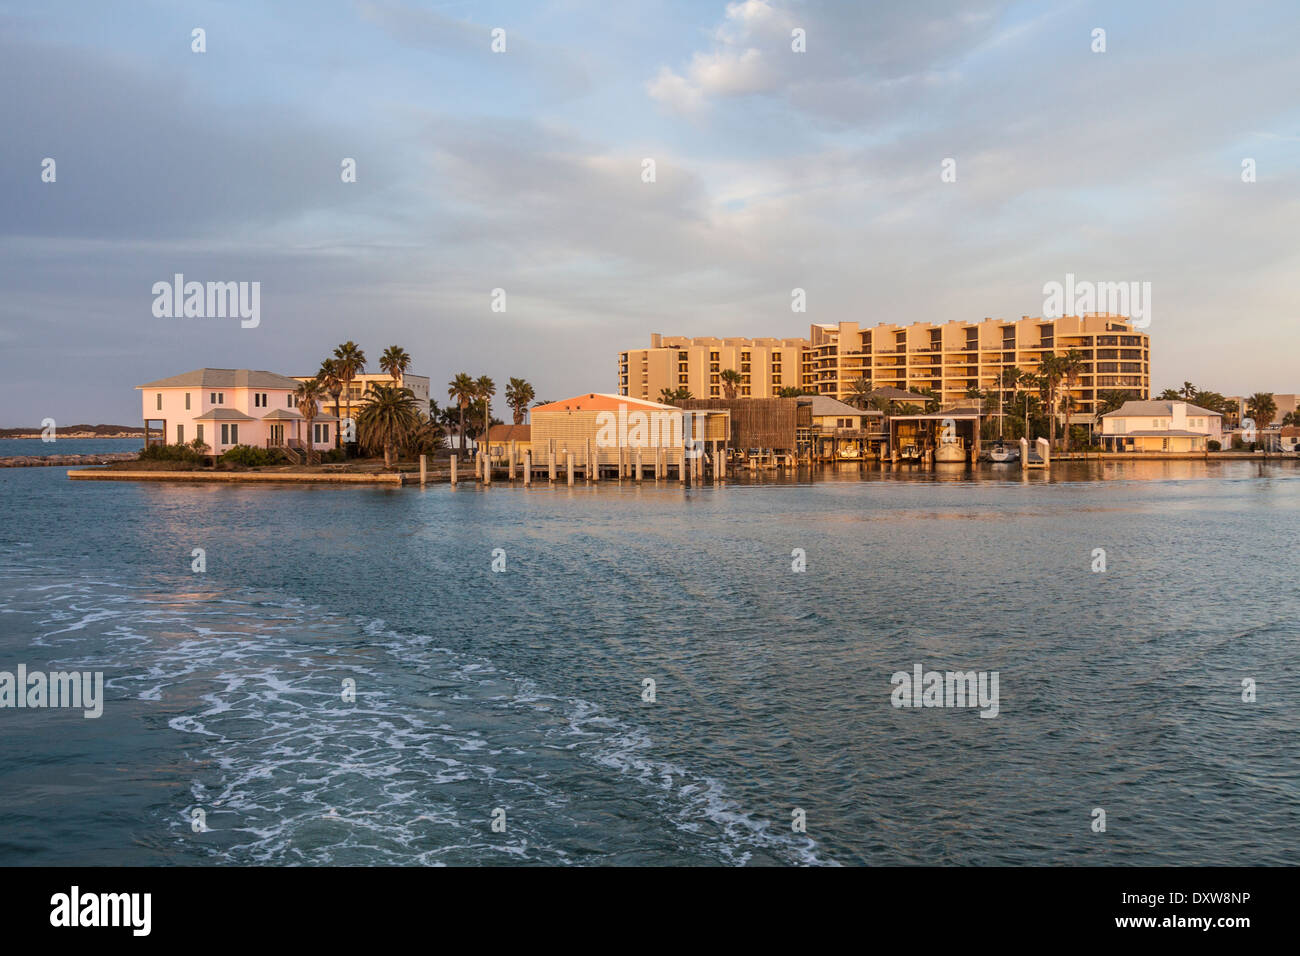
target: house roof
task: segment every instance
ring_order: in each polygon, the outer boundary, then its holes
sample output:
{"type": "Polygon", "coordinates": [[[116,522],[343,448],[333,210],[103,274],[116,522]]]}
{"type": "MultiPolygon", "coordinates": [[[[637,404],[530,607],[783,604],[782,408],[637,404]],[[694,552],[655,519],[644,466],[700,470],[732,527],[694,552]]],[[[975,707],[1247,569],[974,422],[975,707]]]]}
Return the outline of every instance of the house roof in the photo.
{"type": "Polygon", "coordinates": [[[531,426],[526,424],[518,425],[508,424],[490,426],[488,437],[488,442],[530,442],[531,426]]]}
{"type": "Polygon", "coordinates": [[[261,417],[263,421],[292,420],[302,420],[303,416],[295,410],[284,408],[278,408],[261,417]]]}
{"type": "Polygon", "coordinates": [[[818,395],[814,396],[801,397],[797,400],[799,405],[810,405],[812,417],[826,417],[883,415],[878,409],[863,410],[830,397],[818,395]]]}
{"type": "Polygon", "coordinates": [[[233,408],[214,408],[205,413],[194,417],[196,421],[230,421],[241,422],[258,420],[233,408]]]}
{"type": "Polygon", "coordinates": [[[873,390],[868,394],[868,398],[883,398],[889,401],[902,401],[916,403],[923,403],[927,401],[927,397],[890,386],[885,386],[873,390]]]}
{"type": "Polygon", "coordinates": [[[1131,400],[1124,403],[1119,409],[1105,414],[1102,418],[1113,417],[1149,417],[1156,416],[1160,417],[1173,416],[1173,404],[1184,404],[1188,414],[1220,416],[1221,414],[1190,403],[1155,400],[1131,400]]]}
{"type": "Polygon", "coordinates": [[[674,406],[626,396],[603,393],[589,393],[572,398],[534,407],[531,413],[569,411],[618,411],[622,406],[630,409],[670,411],[681,410],[674,406]]]}
{"type": "Polygon", "coordinates": [[[138,389],[155,388],[269,388],[294,390],[299,383],[294,379],[265,370],[201,368],[189,372],[137,386],[138,389]]]}

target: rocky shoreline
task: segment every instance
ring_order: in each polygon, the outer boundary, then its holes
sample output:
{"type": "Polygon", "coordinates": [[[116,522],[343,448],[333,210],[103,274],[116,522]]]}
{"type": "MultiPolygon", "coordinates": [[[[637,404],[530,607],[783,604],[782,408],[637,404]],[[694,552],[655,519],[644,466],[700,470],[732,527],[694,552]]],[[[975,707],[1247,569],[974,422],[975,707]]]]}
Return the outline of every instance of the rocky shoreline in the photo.
{"type": "Polygon", "coordinates": [[[102,465],[112,462],[132,460],[138,458],[138,452],[123,452],[125,453],[84,454],[0,457],[0,468],[9,467],[71,466],[82,465],[102,465]]]}

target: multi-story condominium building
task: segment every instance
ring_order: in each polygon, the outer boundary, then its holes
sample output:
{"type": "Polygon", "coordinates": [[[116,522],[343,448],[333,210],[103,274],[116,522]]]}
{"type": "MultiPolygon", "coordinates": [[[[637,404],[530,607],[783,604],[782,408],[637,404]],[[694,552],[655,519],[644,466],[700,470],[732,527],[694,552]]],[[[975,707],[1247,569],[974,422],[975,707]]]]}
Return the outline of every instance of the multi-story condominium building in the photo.
{"type": "Polygon", "coordinates": [[[301,448],[309,441],[317,451],[334,447],[337,418],[321,409],[313,421],[310,436],[293,396],[298,380],[262,370],[203,368],[136,387],[141,391],[147,442],[187,444],[197,439],[207,446],[210,454],[220,455],[235,445],[301,448]]]}
{"type": "Polygon", "coordinates": [[[725,392],[720,372],[730,369],[741,374],[741,383],[737,390],[738,397],[766,398],[778,397],[782,388],[801,387],[806,340],[799,338],[687,338],[653,333],[650,348],[621,353],[619,360],[619,394],[651,401],[659,401],[663,390],[675,391],[684,387],[696,398],[723,397],[725,392]]]}
{"type": "Polygon", "coordinates": [[[1143,400],[1126,402],[1118,409],[1103,416],[1101,439],[1103,450],[1119,452],[1201,452],[1207,450],[1208,441],[1222,442],[1222,414],[1182,401],[1143,400]]]}
{"type": "MultiPolygon", "coordinates": [[[[352,379],[348,388],[341,393],[339,400],[342,405],[350,402],[354,407],[363,402],[366,393],[372,384],[390,387],[398,383],[387,373],[362,373],[352,379]]],[[[402,376],[400,384],[411,390],[421,410],[427,409],[427,403],[430,396],[430,381],[428,377],[408,373],[402,376]]],[[[308,381],[316,376],[295,376],[296,381],[308,381]]]]}
{"type": "Polygon", "coordinates": [[[1035,374],[1045,353],[1077,351],[1083,356],[1083,372],[1061,388],[1072,398],[1072,423],[1091,423],[1101,393],[1121,389],[1146,397],[1150,388],[1150,338],[1122,316],[1093,314],[1050,319],[1023,317],[1017,321],[986,318],[976,323],[953,320],[945,323],[879,324],[865,328],[856,322],[811,326],[809,339],[680,338],[653,334],[650,348],[620,352],[618,374],[620,394],[658,400],[663,389],[687,388],[695,398],[721,397],[727,393],[720,373],[732,368],[742,375],[738,396],[771,397],[792,386],[841,400],[851,397],[855,380],[866,379],[876,388],[889,387],[912,391],[932,390],[944,404],[958,402],[972,389],[1002,393],[1008,400],[1016,386],[1003,380],[1003,372],[1012,368],[1035,374]]]}

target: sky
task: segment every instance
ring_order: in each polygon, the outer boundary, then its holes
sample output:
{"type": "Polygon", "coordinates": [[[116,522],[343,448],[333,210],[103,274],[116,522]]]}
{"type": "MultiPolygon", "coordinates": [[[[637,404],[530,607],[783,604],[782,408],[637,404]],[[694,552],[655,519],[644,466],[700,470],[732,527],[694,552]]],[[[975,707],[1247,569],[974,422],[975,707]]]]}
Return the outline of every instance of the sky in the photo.
{"type": "Polygon", "coordinates": [[[806,337],[810,323],[938,322],[1041,314],[1049,281],[1151,282],[1152,389],[1192,382],[1223,393],[1300,392],[1300,326],[1294,280],[1300,273],[1300,4],[1285,2],[899,2],[556,0],[418,3],[414,0],[50,3],[0,3],[0,427],[140,421],[139,384],[207,365],[311,375],[339,342],[355,339],[375,366],[385,346],[402,345],[441,399],[456,372],[530,380],[541,400],[615,389],[617,352],[648,345],[650,334],[806,337]],[[260,282],[260,319],[155,316],[155,282],[260,282]],[[805,289],[806,312],[791,311],[793,288],[805,289]],[[343,160],[355,160],[356,182],[343,182],[343,160]]]}

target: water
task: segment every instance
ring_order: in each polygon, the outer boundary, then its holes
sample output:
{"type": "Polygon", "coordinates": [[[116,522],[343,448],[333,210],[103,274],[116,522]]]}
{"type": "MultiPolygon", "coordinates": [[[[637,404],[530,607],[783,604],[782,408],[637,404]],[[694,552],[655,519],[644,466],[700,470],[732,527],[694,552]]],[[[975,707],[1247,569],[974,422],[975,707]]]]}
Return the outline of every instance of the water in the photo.
{"type": "Polygon", "coordinates": [[[142,438],[128,438],[124,439],[60,439],[47,443],[39,439],[0,439],[0,457],[45,457],[59,455],[113,454],[139,451],[143,443],[142,438]]]}
{"type": "Polygon", "coordinates": [[[1300,621],[1292,548],[1300,521],[1300,471],[1293,462],[1082,464],[1024,478],[1013,468],[892,475],[841,467],[814,484],[779,482],[685,491],[674,486],[348,488],[69,482],[60,468],[0,470],[0,668],[104,670],[109,687],[102,719],[64,711],[0,710],[0,863],[507,864],[1208,864],[1293,862],[1300,839],[1300,759],[1295,748],[1300,621]],[[976,710],[892,708],[890,674],[919,662],[928,668],[999,671],[1000,716],[981,720],[976,710]],[[1244,677],[1258,681],[1258,702],[1241,702],[1244,677]],[[1107,810],[1107,833],[1090,831],[1094,807],[1107,810]],[[794,807],[807,811],[808,833],[791,832],[794,807]],[[190,572],[194,547],[206,549],[206,574],[190,572]],[[1107,572],[1090,572],[1094,548],[1106,549],[1107,572]],[[807,572],[791,572],[793,549],[806,550],[807,572]],[[192,832],[194,809],[204,811],[210,832],[192,832]],[[643,679],[656,681],[656,703],[641,700],[643,679]],[[496,548],[505,549],[506,572],[490,571],[496,548]],[[356,680],[356,703],[340,698],[346,678],[356,680]],[[505,833],[490,828],[496,807],[506,811],[505,833]]]}

